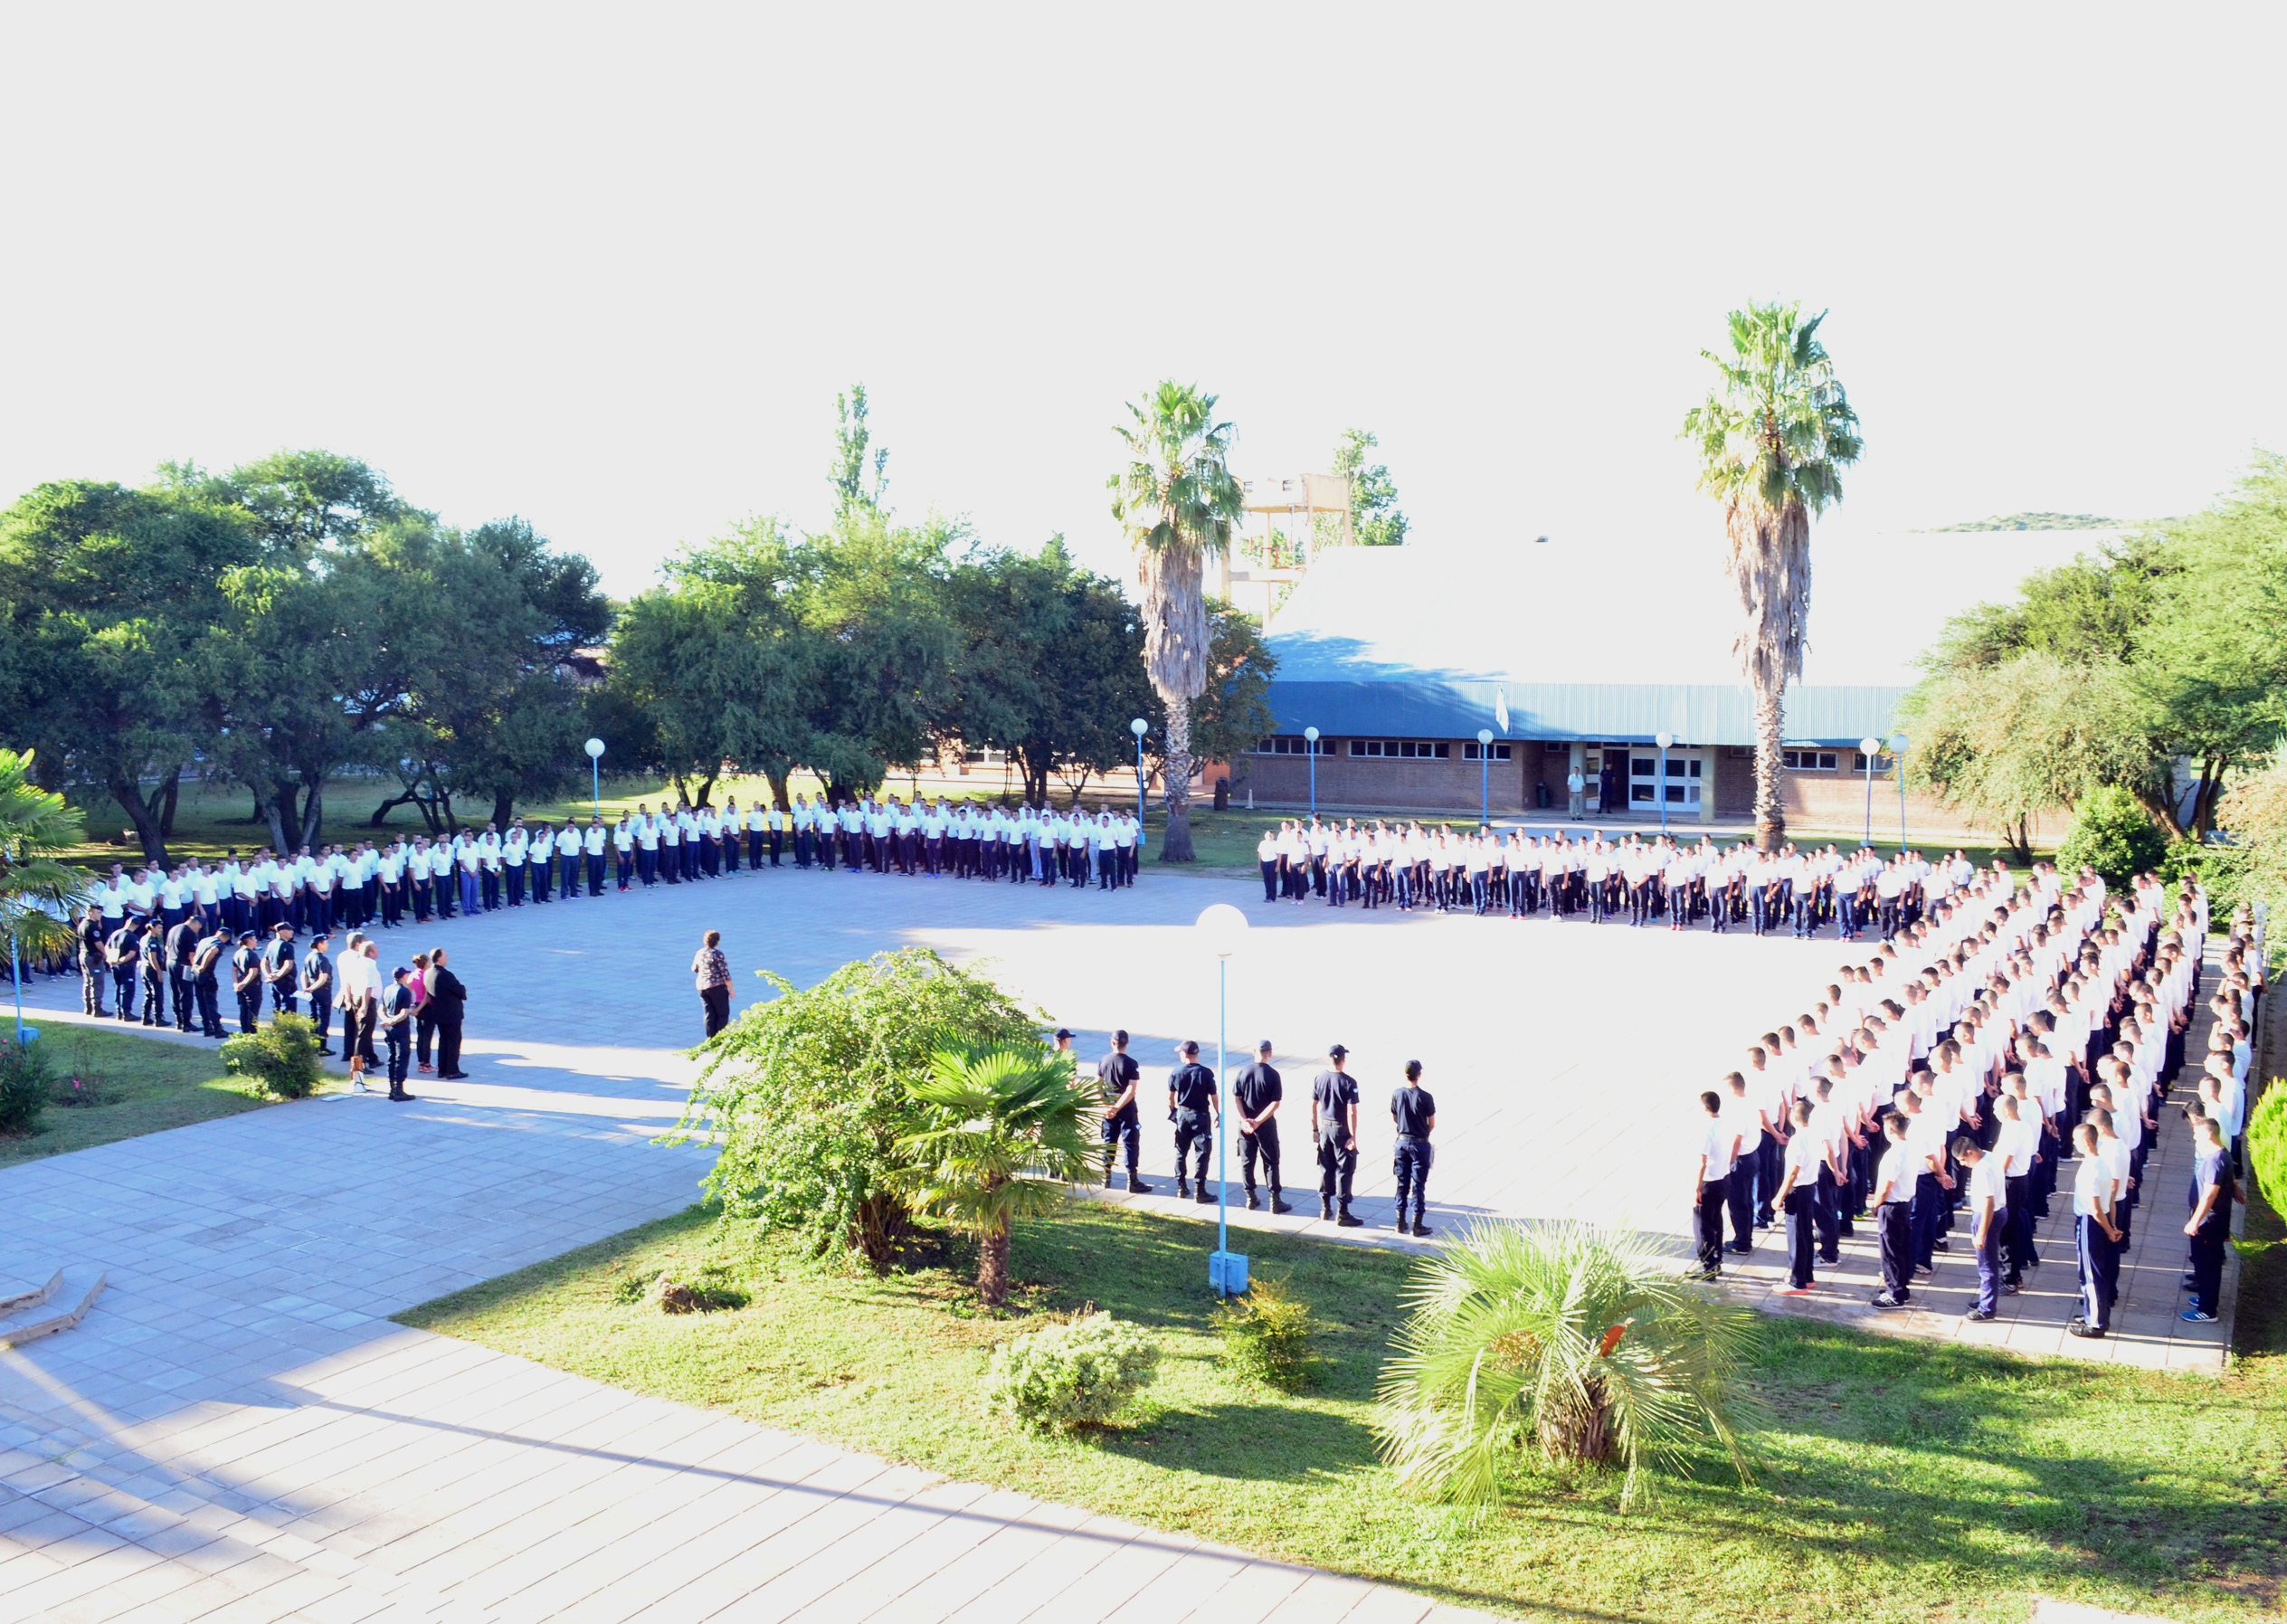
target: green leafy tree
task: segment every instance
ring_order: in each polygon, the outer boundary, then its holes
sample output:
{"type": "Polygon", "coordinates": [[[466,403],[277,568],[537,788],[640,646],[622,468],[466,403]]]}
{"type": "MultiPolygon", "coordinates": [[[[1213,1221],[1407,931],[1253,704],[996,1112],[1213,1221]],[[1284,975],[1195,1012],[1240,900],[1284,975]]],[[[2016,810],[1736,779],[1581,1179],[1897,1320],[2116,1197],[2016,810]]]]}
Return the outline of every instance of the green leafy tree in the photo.
{"type": "Polygon", "coordinates": [[[2073,874],[2084,866],[2094,869],[2113,888],[2124,888],[2139,873],[2158,869],[2168,852],[2168,839],[2131,795],[2118,787],[2106,786],[2088,794],[2080,803],[2074,823],[2059,847],[2056,861],[2061,871],[2073,874]]]}
{"type": "Polygon", "coordinates": [[[928,1112],[928,1125],[900,1138],[896,1148],[907,1163],[893,1171],[889,1182],[919,1214],[935,1217],[979,1239],[978,1289],[983,1306],[995,1310],[1006,1305],[1010,1244],[1014,1219],[1050,1212],[1070,1199],[1071,1184],[1093,1173],[1096,1149],[1086,1127],[1101,1109],[1098,1090],[1079,1081],[1069,1059],[1045,1049],[1035,1041],[979,1052],[943,1049],[932,1057],[928,1076],[908,1082],[909,1092],[928,1112]]]}
{"type": "Polygon", "coordinates": [[[1349,480],[1351,528],[1358,545],[1367,546],[1402,546],[1410,524],[1399,507],[1397,489],[1386,465],[1367,462],[1367,453],[1378,447],[1378,438],[1362,428],[1345,430],[1335,445],[1333,472],[1349,480]]]}
{"type": "Polygon", "coordinates": [[[704,1049],[705,1067],[675,1137],[701,1139],[720,1148],[707,1186],[729,1213],[804,1236],[820,1254],[845,1249],[878,1274],[889,1270],[911,1230],[911,1204],[900,1182],[915,1156],[903,1142],[930,1125],[927,1105],[913,1090],[929,1077],[934,1058],[944,1049],[979,1051],[1038,1043],[1041,1026],[988,978],[952,964],[927,949],[906,948],[849,964],[806,991],[765,972],[777,997],[745,1012],[704,1049]]]}
{"type": "Polygon", "coordinates": [[[1695,443],[1700,460],[1699,489],[1722,505],[1728,545],[1726,566],[1741,613],[1734,651],[1755,703],[1757,841],[1761,850],[1776,850],[1786,838],[1779,793],[1785,688],[1800,674],[1810,600],[1810,521],[1841,497],[1841,469],[1855,461],[1862,449],[1858,421],[1817,333],[1825,314],[1805,318],[1799,303],[1750,304],[1729,316],[1730,356],[1702,352],[1720,373],[1718,385],[1685,416],[1683,435],[1695,443]]]}
{"type": "Polygon", "coordinates": [[[1227,552],[1243,511],[1243,491],[1228,467],[1232,426],[1213,419],[1217,397],[1168,379],[1128,408],[1132,423],[1116,429],[1130,456],[1127,467],[1111,478],[1112,508],[1137,556],[1143,600],[1145,667],[1164,709],[1164,796],[1167,822],[1161,855],[1162,861],[1189,862],[1196,858],[1188,819],[1188,795],[1194,762],[1191,708],[1206,689],[1211,653],[1210,631],[1203,583],[1204,562],[1227,552]]]}
{"type": "Polygon", "coordinates": [[[1257,622],[1219,599],[1209,605],[1210,636],[1208,681],[1191,708],[1193,759],[1204,762],[1233,762],[1254,746],[1255,742],[1275,730],[1275,718],[1268,701],[1268,688],[1276,671],[1276,660],[1264,641],[1257,622]]]}
{"type": "Polygon", "coordinates": [[[1644,1486],[1644,1469],[1712,1435],[1728,1451],[1743,1484],[1751,1474],[1737,1427],[1743,1401],[1732,1386],[1753,1334],[1753,1314],[1716,1301],[1675,1273],[1671,1261],[1642,1237],[1581,1225],[1478,1221],[1419,1265],[1407,1294],[1410,1310],[1381,1382],[1376,1426],[1383,1454],[1403,1484],[1461,1502],[1480,1517],[1500,1502],[1504,1467],[1527,1446],[1552,1463],[1596,1467],[1616,1460],[1625,1470],[1624,1507],[1644,1486]]]}
{"type": "Polygon", "coordinates": [[[846,518],[855,511],[885,512],[886,469],[889,454],[886,447],[869,450],[868,404],[865,385],[854,384],[848,394],[837,396],[836,458],[829,480],[836,493],[838,518],[846,518]]]}
{"type": "Polygon", "coordinates": [[[85,839],[82,814],[67,805],[62,795],[39,787],[31,778],[32,755],[0,747],[0,932],[26,959],[60,947],[71,938],[65,920],[82,893],[82,874],[56,855],[79,844],[85,839]]]}

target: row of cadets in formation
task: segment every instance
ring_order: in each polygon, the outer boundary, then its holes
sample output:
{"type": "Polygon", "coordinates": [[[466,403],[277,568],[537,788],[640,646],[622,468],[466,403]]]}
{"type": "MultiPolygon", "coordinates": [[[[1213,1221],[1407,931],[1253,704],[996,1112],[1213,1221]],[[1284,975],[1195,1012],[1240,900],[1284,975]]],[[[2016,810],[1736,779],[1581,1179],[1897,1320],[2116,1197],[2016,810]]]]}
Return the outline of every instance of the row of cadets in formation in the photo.
{"type": "Polygon", "coordinates": [[[1321,899],[1334,907],[1356,899],[1365,907],[1508,913],[1520,919],[1546,908],[1557,919],[1583,915],[1593,923],[1626,915],[1637,927],[1663,921],[1674,931],[1703,922],[1715,933],[1743,926],[1759,935],[1785,929],[1797,937],[1811,937],[1832,923],[1840,940],[1855,940],[1870,931],[1887,937],[1919,920],[1929,895],[1966,886],[1975,869],[1959,850],[1933,864],[1911,850],[1885,860],[1868,847],[1846,854],[1835,846],[1761,853],[1749,841],[1721,849],[1706,837],[1687,844],[1665,835],[1581,838],[1407,823],[1325,821],[1289,820],[1259,839],[1257,856],[1267,902],[1321,899]]]}
{"type": "MultiPolygon", "coordinates": [[[[2160,1106],[2184,1067],[2209,924],[2206,894],[2189,878],[2173,903],[2150,874],[2109,902],[2103,880],[2085,869],[2069,889],[2042,863],[2021,891],[2001,866],[1934,901],[1928,916],[1844,974],[1808,1011],[1751,1044],[1744,1067],[1707,1095],[1693,1221],[1702,1270],[1719,1273],[1728,1211],[1733,1253],[1752,1250],[1752,1231],[1784,1216],[1793,1296],[1814,1289],[1816,1262],[1838,1262],[1838,1239],[1871,1215],[1877,1224],[1884,1282],[1874,1306],[1902,1307],[1959,1230],[1979,1273],[1973,1319],[1989,1319],[2039,1259],[2033,1225],[2048,1215],[2064,1163],[2079,1160],[2072,1188],[2083,1310],[2066,1328],[2079,1337],[2106,1334],[2146,1163],[2164,1125],[2160,1106]]],[[[2249,951],[2250,914],[2227,939],[2207,1052],[2187,1108],[2195,1141],[2186,1321],[2213,1320],[2240,1127],[2260,963],[2249,951]]]]}
{"type": "MultiPolygon", "coordinates": [[[[1362,1226],[1352,1211],[1353,1183],[1361,1152],[1361,1091],[1358,1078],[1347,1069],[1347,1047],[1335,1042],[1311,1084],[1308,1130],[1319,1173],[1320,1219],[1344,1228],[1362,1226]]],[[[1292,1211],[1283,1195],[1281,1128],[1284,1089],[1270,1040],[1258,1043],[1254,1062],[1237,1072],[1229,1089],[1246,1208],[1260,1209],[1259,1163],[1270,1211],[1280,1215],[1292,1211]]],[[[1390,1101],[1396,1200],[1393,1229],[1423,1239],[1435,1233],[1426,1222],[1426,1187],[1433,1160],[1436,1099],[1422,1085],[1422,1063],[1409,1059],[1390,1101]]],[[[1197,1041],[1181,1043],[1168,1082],[1167,1113],[1173,1128],[1177,1197],[1210,1204],[1218,1199],[1207,1173],[1219,1094],[1214,1071],[1200,1063],[1197,1041]]],[[[1108,1191],[1124,1154],[1126,1192],[1144,1195],[1154,1192],[1140,1176],[1142,1066],[1128,1051],[1129,1034],[1118,1030],[1096,1071],[1102,1101],[1103,1183],[1108,1191]]],[[[1054,1036],[1058,1051],[1070,1053],[1072,1031],[1060,1028],[1054,1036]]]]}
{"type": "Polygon", "coordinates": [[[799,795],[791,812],[773,807],[639,810],[608,825],[593,814],[556,826],[515,819],[504,835],[489,824],[440,838],[304,849],[289,858],[231,851],[219,865],[191,861],[129,872],[119,864],[90,888],[85,899],[107,939],[125,926],[157,923],[165,932],[189,916],[235,934],[289,924],[297,933],[376,926],[381,928],[573,897],[735,873],[744,853],[749,867],[778,866],[791,845],[800,866],[1086,883],[1092,877],[1106,889],[1133,884],[1144,836],[1133,814],[1067,814],[1025,807],[1016,813],[920,802],[814,806],[799,795]]]}
{"type": "Polygon", "coordinates": [[[791,816],[796,862],[803,868],[977,878],[1085,887],[1093,878],[1100,890],[1133,886],[1145,843],[1145,832],[1136,815],[1126,811],[1068,812],[1024,805],[1011,812],[996,805],[981,812],[970,803],[900,798],[817,801],[797,794],[791,816]]]}

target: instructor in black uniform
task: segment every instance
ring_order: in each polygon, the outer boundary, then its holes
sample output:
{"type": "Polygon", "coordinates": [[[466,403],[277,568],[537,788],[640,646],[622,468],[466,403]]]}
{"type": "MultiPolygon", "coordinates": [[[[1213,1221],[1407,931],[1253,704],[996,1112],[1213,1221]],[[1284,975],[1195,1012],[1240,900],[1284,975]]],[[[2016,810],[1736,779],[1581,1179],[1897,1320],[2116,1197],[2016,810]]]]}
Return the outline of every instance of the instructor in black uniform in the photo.
{"type": "Polygon", "coordinates": [[[1284,1096],[1281,1075],[1270,1062],[1274,1048],[1267,1039],[1257,1045],[1257,1060],[1239,1074],[1233,1085],[1238,1135],[1248,1209],[1257,1210],[1257,1162],[1258,1154],[1262,1160],[1273,1213],[1286,1213],[1292,1210],[1282,1195],[1280,1145],[1276,1117],[1284,1096]]]}
{"type": "Polygon", "coordinates": [[[1098,1079],[1106,1113],[1100,1133],[1105,1146],[1104,1182],[1108,1189],[1118,1150],[1125,1146],[1128,1192],[1151,1194],[1151,1187],[1142,1182],[1139,1173],[1140,1135],[1136,1096],[1141,1076],[1141,1065],[1125,1052],[1130,1035],[1123,1029],[1112,1033],[1112,1050],[1098,1065],[1098,1079]]]}
{"type": "Polygon", "coordinates": [[[1178,1197],[1194,1196],[1186,1174],[1187,1152],[1196,1145],[1196,1201],[1208,1202],[1215,1199],[1206,1189],[1217,1090],[1215,1073],[1198,1062],[1199,1046],[1195,1040],[1185,1040],[1181,1046],[1181,1063],[1171,1076],[1169,1096],[1172,1120],[1174,1124],[1175,1163],[1178,1197]]]}
{"type": "Polygon", "coordinates": [[[1393,1091],[1390,1106],[1395,1131],[1394,1173],[1397,1190],[1395,1227],[1400,1233],[1425,1239],[1433,1232],[1424,1220],[1427,1179],[1433,1159],[1430,1137],[1436,1120],[1435,1098],[1419,1084],[1422,1070],[1419,1060],[1409,1060],[1405,1067],[1406,1083],[1393,1091]],[[1413,1217],[1409,1224],[1406,1214],[1410,1196],[1413,1217]]]}
{"type": "Polygon", "coordinates": [[[1337,1042],[1329,1049],[1330,1068],[1318,1073],[1313,1081],[1312,1125],[1321,1173],[1321,1220],[1333,1219],[1338,1227],[1360,1227],[1362,1223],[1350,1211],[1359,1152],[1357,1134],[1359,1095],[1355,1081],[1343,1068],[1348,1049],[1337,1042]]]}

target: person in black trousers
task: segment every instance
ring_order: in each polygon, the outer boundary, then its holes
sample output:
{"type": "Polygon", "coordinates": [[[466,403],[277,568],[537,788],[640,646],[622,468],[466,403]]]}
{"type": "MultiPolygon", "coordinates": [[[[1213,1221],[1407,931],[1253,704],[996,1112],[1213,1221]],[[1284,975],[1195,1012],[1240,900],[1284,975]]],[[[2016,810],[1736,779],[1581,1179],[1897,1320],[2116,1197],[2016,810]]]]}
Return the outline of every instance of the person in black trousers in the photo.
{"type": "Polygon", "coordinates": [[[1215,1199],[1207,1192],[1207,1174],[1212,1135],[1212,1116],[1216,1104],[1217,1084],[1213,1071],[1198,1063],[1198,1042],[1186,1040],[1180,1047],[1181,1063],[1172,1074],[1169,1087],[1170,1115],[1173,1123],[1178,1198],[1194,1196],[1187,1173],[1187,1153],[1196,1146],[1196,1201],[1206,1202],[1215,1199]]]}
{"type": "Polygon", "coordinates": [[[1435,1098],[1419,1084],[1422,1069],[1419,1060],[1408,1060],[1405,1068],[1405,1084],[1394,1091],[1390,1106],[1395,1133],[1394,1175],[1397,1187],[1397,1210],[1394,1227],[1401,1233],[1426,1239],[1434,1232],[1426,1223],[1426,1182],[1434,1159],[1430,1138],[1436,1121],[1435,1098]],[[1413,1215],[1409,1223],[1406,1213],[1409,1198],[1413,1215]]]}
{"type": "Polygon", "coordinates": [[[1273,1047],[1267,1039],[1258,1045],[1257,1062],[1241,1072],[1233,1085],[1238,1144],[1248,1209],[1259,1209],[1256,1163],[1260,1157],[1267,1182],[1271,1209],[1276,1214],[1292,1211],[1282,1196],[1281,1157],[1276,1115],[1283,1099],[1283,1079],[1271,1062],[1273,1047]]]}
{"type": "Polygon", "coordinates": [[[695,954],[691,968],[704,1011],[704,1037],[710,1040],[728,1024],[732,983],[726,958],[720,949],[720,931],[710,929],[705,933],[702,948],[695,954]]]}
{"type": "MultiPolygon", "coordinates": [[[[313,939],[310,952],[303,958],[299,973],[300,992],[309,999],[321,1056],[331,1057],[330,1030],[334,1001],[334,970],[327,952],[330,937],[323,933],[313,939]]],[[[346,1035],[349,1029],[346,1021],[346,1035]]]]}
{"type": "Polygon", "coordinates": [[[402,965],[394,971],[390,982],[381,993],[376,1024],[384,1039],[387,1054],[388,1099],[405,1103],[415,1099],[404,1087],[409,1065],[413,1010],[409,971],[402,965]]]}
{"type": "Polygon", "coordinates": [[[424,1009],[433,1009],[437,1040],[437,1075],[441,1081],[463,1079],[468,1075],[460,1068],[462,1024],[467,993],[464,983],[447,967],[447,954],[441,948],[432,950],[429,973],[429,998],[424,1009]]]}

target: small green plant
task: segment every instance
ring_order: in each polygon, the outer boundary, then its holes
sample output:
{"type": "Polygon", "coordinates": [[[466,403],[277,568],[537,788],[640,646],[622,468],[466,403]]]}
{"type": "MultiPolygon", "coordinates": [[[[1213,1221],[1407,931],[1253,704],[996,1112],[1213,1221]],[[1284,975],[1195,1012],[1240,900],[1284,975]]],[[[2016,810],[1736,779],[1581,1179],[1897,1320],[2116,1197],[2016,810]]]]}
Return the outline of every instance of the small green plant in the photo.
{"type": "Polygon", "coordinates": [[[1235,1375],[1290,1393],[1307,1384],[1311,1375],[1310,1343],[1314,1326],[1311,1305],[1285,1281],[1257,1277],[1245,1295],[1226,1300],[1216,1311],[1215,1326],[1221,1344],[1221,1362],[1235,1375]]]}
{"type": "Polygon", "coordinates": [[[2245,1157],[2266,1202],[2276,1211],[2287,1211],[2287,1087],[2275,1078],[2265,1090],[2244,1127],[2245,1157]]]}
{"type": "Polygon", "coordinates": [[[41,1115],[51,1097],[52,1070],[48,1056],[38,1043],[19,1045],[12,1037],[0,1040],[0,1134],[26,1137],[38,1132],[41,1115]]]}
{"type": "Polygon", "coordinates": [[[1138,1327],[1100,1311],[1017,1337],[994,1352],[983,1387],[987,1402],[1022,1424],[1042,1430],[1065,1430],[1106,1423],[1135,1393],[1153,1380],[1161,1353],[1156,1344],[1138,1327]]]}
{"type": "Polygon", "coordinates": [[[323,1077],[318,1041],[313,1022],[300,1013],[282,1012],[254,1033],[235,1036],[224,1043],[220,1053],[226,1071],[253,1079],[265,1092],[279,1099],[302,1099],[313,1093],[323,1077]]]}

